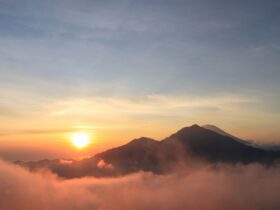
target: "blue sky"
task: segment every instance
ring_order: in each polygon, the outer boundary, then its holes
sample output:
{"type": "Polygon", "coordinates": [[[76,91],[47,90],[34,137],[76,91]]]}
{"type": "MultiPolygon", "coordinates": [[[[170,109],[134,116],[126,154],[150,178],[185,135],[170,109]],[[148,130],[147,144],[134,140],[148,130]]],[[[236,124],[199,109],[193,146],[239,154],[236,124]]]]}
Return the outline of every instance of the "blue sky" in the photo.
{"type": "Polygon", "coordinates": [[[55,1],[1,1],[0,17],[1,53],[2,75],[8,79],[18,80],[15,76],[25,80],[19,83],[27,83],[29,79],[40,82],[48,80],[47,85],[53,83],[83,85],[90,86],[94,83],[99,86],[115,85],[126,88],[141,94],[152,93],[209,94],[215,94],[219,92],[267,91],[277,89],[279,80],[279,45],[280,29],[278,25],[280,18],[278,14],[279,4],[275,1],[197,1],[55,1]]]}
{"type": "MultiPolygon", "coordinates": [[[[60,108],[61,104],[74,104],[82,109],[92,109],[113,104],[112,110],[123,113],[123,109],[132,110],[120,116],[143,126],[148,121],[154,126],[161,124],[170,130],[177,126],[194,123],[215,123],[249,138],[279,140],[280,98],[280,37],[280,3],[275,0],[234,1],[224,0],[175,0],[141,1],[125,0],[121,1],[91,0],[76,1],[0,0],[0,83],[1,93],[0,114],[7,123],[1,126],[1,133],[10,133],[20,129],[39,129],[35,122],[41,119],[50,122],[43,126],[50,128],[56,127],[61,119],[50,119],[42,113],[65,113],[66,108],[60,108]],[[15,123],[19,127],[11,129],[15,123]],[[161,105],[160,112],[155,110],[161,105]],[[260,133],[259,128],[266,130],[260,133]],[[145,107],[138,107],[139,103],[145,107]],[[26,116],[31,116],[28,121],[26,116]]],[[[73,124],[75,120],[81,124],[108,125],[114,124],[109,117],[96,117],[96,113],[83,113],[79,117],[70,115],[73,124]]]]}

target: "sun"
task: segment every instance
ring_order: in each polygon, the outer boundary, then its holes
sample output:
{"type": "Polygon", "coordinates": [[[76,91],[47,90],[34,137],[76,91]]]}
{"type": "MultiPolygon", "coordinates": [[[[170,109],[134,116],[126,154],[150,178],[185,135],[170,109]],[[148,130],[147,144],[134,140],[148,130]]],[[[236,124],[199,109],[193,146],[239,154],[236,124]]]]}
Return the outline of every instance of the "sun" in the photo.
{"type": "Polygon", "coordinates": [[[83,133],[79,132],[80,133],[75,133],[71,135],[72,144],[76,147],[80,149],[81,149],[87,146],[90,142],[90,138],[88,134],[87,133],[83,133]]]}

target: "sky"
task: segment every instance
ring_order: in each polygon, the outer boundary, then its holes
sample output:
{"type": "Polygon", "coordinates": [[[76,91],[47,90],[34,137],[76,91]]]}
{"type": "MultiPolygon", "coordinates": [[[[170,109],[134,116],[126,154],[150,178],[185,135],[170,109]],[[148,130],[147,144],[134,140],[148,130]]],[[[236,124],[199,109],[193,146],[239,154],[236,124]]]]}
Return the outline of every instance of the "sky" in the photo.
{"type": "Polygon", "coordinates": [[[117,1],[97,0],[48,0],[0,0],[0,151],[0,156],[10,159],[33,159],[47,157],[89,155],[126,142],[136,137],[147,136],[157,139],[165,138],[180,128],[194,124],[213,124],[241,138],[265,143],[280,142],[280,94],[280,26],[280,2],[273,0],[238,0],[234,1],[226,0],[151,0],[147,1],[121,0],[117,1]],[[82,151],[77,151],[71,144],[69,138],[72,132],[89,132],[92,142],[91,146],[82,151]]]}

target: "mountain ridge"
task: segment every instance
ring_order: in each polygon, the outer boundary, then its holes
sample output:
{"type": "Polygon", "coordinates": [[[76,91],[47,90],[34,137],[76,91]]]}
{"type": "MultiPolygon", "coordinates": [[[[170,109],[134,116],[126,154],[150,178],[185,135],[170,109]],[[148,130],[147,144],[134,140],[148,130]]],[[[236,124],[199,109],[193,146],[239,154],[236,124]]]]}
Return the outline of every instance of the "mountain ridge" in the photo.
{"type": "Polygon", "coordinates": [[[147,171],[159,174],[166,173],[172,169],[179,162],[186,165],[196,159],[212,164],[212,163],[225,162],[234,164],[239,163],[246,164],[256,162],[263,164],[270,165],[280,158],[280,152],[272,151],[267,151],[260,148],[255,148],[226,135],[221,134],[195,124],[188,127],[184,127],[168,137],[159,141],[146,137],[142,137],[134,139],[126,144],[102,152],[85,159],[77,161],[73,160],[70,164],[63,164],[58,161],[18,162],[16,163],[32,170],[37,170],[43,167],[46,167],[59,176],[67,178],[72,178],[86,176],[94,176],[98,177],[111,176],[117,176],[142,171],[147,171]]]}

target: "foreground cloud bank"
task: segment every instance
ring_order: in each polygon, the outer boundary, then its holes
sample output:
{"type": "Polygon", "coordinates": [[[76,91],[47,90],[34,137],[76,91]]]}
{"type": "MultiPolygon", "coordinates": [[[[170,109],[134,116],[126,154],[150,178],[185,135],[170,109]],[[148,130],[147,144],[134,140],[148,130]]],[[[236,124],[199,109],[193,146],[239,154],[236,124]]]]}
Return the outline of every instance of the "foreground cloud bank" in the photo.
{"type": "Polygon", "coordinates": [[[185,170],[169,175],[162,175],[160,176],[149,173],[139,173],[119,178],[102,179],[90,178],[85,178],[65,180],[59,180],[52,174],[48,172],[38,173],[31,173],[24,169],[6,162],[0,161],[0,210],[7,210],[75,210],[79,209],[84,210],[156,210],[154,209],[175,210],[187,209],[196,210],[221,210],[225,209],[230,210],[235,209],[258,210],[265,209],[276,210],[280,209],[280,202],[279,198],[280,190],[280,168],[266,168],[260,165],[245,165],[234,166],[224,165],[216,167],[215,169],[207,167],[200,167],[192,172],[185,170]]]}

